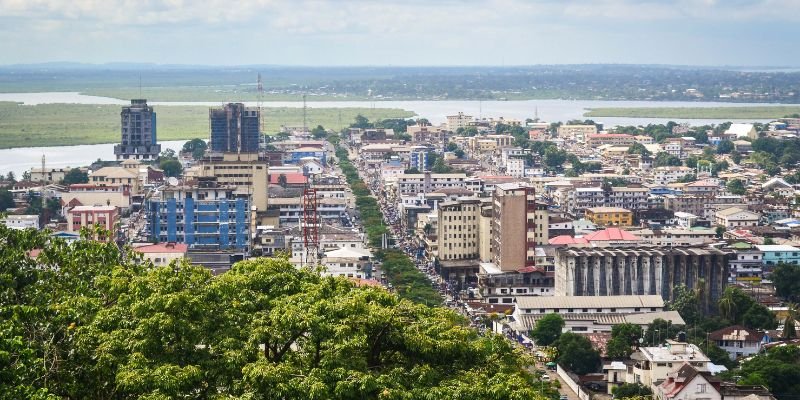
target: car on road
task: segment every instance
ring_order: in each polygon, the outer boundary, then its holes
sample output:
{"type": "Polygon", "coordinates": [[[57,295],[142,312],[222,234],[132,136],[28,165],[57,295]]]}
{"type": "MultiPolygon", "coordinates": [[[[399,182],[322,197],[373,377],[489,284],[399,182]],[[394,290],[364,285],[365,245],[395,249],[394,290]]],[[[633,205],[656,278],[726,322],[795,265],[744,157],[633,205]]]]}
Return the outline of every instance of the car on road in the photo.
{"type": "Polygon", "coordinates": [[[566,395],[562,395],[564,394],[560,395],[559,400],[568,400],[568,396],[566,395]]]}

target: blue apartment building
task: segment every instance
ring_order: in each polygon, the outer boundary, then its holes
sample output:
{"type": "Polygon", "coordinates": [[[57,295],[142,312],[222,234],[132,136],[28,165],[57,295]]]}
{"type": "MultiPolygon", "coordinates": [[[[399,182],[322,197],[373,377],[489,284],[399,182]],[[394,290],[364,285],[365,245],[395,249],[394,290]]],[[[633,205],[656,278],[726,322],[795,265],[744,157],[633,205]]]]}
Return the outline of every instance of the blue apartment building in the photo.
{"type": "Polygon", "coordinates": [[[170,186],[163,189],[159,197],[149,200],[147,204],[149,237],[160,242],[186,243],[191,248],[218,250],[230,249],[249,250],[250,204],[250,196],[246,192],[242,192],[235,186],[223,186],[217,184],[215,178],[201,178],[197,185],[170,186]]]}

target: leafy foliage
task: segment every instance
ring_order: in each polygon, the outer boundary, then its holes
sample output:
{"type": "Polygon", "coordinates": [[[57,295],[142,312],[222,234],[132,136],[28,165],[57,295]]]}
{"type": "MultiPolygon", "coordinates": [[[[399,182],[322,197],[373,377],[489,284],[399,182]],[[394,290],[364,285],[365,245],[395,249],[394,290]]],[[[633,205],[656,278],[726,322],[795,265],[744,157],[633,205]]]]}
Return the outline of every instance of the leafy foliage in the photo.
{"type": "Polygon", "coordinates": [[[544,316],[537,321],[535,326],[531,333],[531,335],[535,341],[537,346],[548,346],[555,342],[558,339],[562,332],[563,327],[565,326],[565,322],[561,316],[555,313],[551,313],[544,316]]]}
{"type": "Polygon", "coordinates": [[[88,173],[81,170],[77,168],[73,168],[64,175],[62,182],[65,185],[77,184],[88,183],[89,181],[88,173]]]}
{"type": "Polygon", "coordinates": [[[607,344],[606,353],[607,357],[612,358],[627,358],[634,351],[634,347],[638,345],[640,339],[643,335],[642,329],[637,325],[626,323],[625,323],[612,326],[612,337],[607,344]]]}
{"type": "Polygon", "coordinates": [[[778,296],[793,302],[800,300],[800,266],[792,264],[783,263],[779,263],[770,275],[770,278],[773,282],[778,296]]]}
{"type": "Polygon", "coordinates": [[[772,348],[767,351],[743,362],[739,370],[723,372],[723,377],[730,379],[735,375],[741,376],[737,383],[744,385],[762,385],[766,387],[780,400],[796,398],[796,393],[800,393],[800,348],[794,345],[788,345],[772,348]]]}
{"type": "Polygon", "coordinates": [[[344,278],[322,277],[313,270],[295,268],[285,259],[253,259],[236,264],[229,272],[215,277],[205,268],[179,262],[158,268],[111,244],[84,240],[69,244],[35,231],[13,231],[0,226],[0,275],[0,381],[0,399],[120,398],[299,399],[363,399],[481,398],[504,399],[537,398],[538,388],[524,367],[532,362],[504,338],[496,335],[480,336],[462,317],[447,309],[427,307],[401,298],[380,288],[358,287],[344,278]],[[33,248],[43,249],[35,261],[27,255],[33,248]]]}
{"type": "MultiPolygon", "coordinates": [[[[612,390],[615,399],[631,399],[640,396],[652,396],[652,390],[648,387],[639,383],[627,383],[617,387],[612,390]]],[[[651,397],[644,397],[649,398],[651,397]]]]}
{"type": "Polygon", "coordinates": [[[204,140],[197,138],[195,138],[188,141],[183,145],[182,150],[183,153],[191,153],[194,160],[198,160],[202,158],[207,150],[208,146],[204,140]]]}
{"type": "Polygon", "coordinates": [[[588,338],[571,332],[564,332],[555,343],[558,350],[558,362],[574,373],[581,375],[589,373],[596,372],[600,368],[601,362],[599,352],[593,348],[588,338]]]}

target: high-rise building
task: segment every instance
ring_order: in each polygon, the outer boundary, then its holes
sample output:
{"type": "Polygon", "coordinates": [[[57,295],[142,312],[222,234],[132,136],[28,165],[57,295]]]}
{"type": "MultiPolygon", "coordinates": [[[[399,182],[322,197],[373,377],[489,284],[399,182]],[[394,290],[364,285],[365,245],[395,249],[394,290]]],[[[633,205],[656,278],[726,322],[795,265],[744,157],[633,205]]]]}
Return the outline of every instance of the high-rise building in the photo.
{"type": "Polygon", "coordinates": [[[150,105],[148,107],[146,99],[131,99],[131,106],[123,106],[121,113],[121,144],[115,145],[114,150],[117,160],[130,159],[134,159],[149,160],[157,158],[161,151],[161,147],[157,142],[156,113],[150,105]]]}
{"type": "Polygon", "coordinates": [[[250,153],[258,152],[260,128],[259,129],[260,115],[258,108],[252,107],[246,107],[241,103],[229,103],[220,108],[210,108],[209,113],[209,120],[211,135],[210,150],[216,152],[223,152],[250,153]]]}
{"type": "Polygon", "coordinates": [[[528,186],[513,184],[496,184],[493,200],[493,210],[491,234],[491,249],[493,261],[502,271],[516,271],[526,267],[531,267],[535,265],[535,246],[546,244],[548,240],[548,216],[546,204],[537,202],[534,188],[528,186]]]}

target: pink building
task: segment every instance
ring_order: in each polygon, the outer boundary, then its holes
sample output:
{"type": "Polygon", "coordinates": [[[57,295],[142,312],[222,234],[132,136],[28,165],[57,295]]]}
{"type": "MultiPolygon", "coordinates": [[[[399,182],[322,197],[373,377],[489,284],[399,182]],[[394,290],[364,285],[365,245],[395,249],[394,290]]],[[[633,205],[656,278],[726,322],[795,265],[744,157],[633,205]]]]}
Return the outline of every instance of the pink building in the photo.
{"type": "Polygon", "coordinates": [[[95,224],[99,224],[103,228],[112,232],[116,233],[116,226],[119,216],[117,207],[102,205],[95,205],[91,206],[77,206],[68,210],[67,215],[67,231],[72,232],[79,232],[84,227],[90,227],[95,224]]]}

